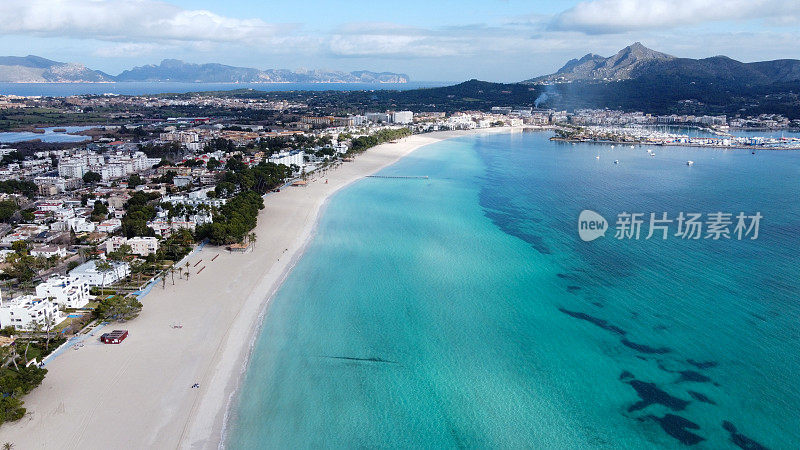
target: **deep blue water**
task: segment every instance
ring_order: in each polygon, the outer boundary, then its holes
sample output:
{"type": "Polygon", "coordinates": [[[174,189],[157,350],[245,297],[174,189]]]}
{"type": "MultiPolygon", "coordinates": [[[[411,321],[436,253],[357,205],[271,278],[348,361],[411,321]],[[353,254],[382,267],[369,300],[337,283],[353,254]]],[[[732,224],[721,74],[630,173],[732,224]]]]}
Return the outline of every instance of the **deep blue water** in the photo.
{"type": "Polygon", "coordinates": [[[800,206],[800,153],[730,151],[690,148],[657,148],[653,158],[645,150],[551,143],[545,133],[516,133],[460,138],[428,146],[384,170],[383,174],[428,175],[430,180],[365,179],[336,194],[323,215],[314,241],[269,306],[228,427],[229,448],[384,447],[682,448],[735,448],[756,443],[772,448],[800,448],[800,206]],[[613,223],[620,212],[742,212],[763,214],[758,240],[616,240],[613,231],[593,242],[582,242],[577,235],[577,217],[582,209],[596,210],[613,223]]]}
{"type": "Polygon", "coordinates": [[[282,91],[305,90],[311,91],[332,90],[407,90],[419,88],[444,86],[449,83],[437,82],[412,82],[399,84],[387,83],[381,84],[365,83],[211,83],[158,82],[122,82],[118,83],[0,83],[0,94],[27,96],[42,96],[61,97],[75,95],[96,94],[140,95],[168,93],[183,93],[205,91],[224,91],[240,89],[251,89],[261,91],[282,91]]]}

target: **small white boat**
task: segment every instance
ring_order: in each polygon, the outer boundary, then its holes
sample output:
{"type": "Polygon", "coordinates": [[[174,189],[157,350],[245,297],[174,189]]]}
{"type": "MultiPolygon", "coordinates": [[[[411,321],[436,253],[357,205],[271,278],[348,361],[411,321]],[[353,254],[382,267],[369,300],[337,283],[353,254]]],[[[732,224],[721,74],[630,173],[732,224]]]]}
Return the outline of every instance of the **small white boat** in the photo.
{"type": "Polygon", "coordinates": [[[619,164],[619,160],[615,160],[614,163],[615,164],[619,164]]]}
{"type": "Polygon", "coordinates": [[[652,157],[656,156],[657,155],[653,152],[651,152],[650,155],[652,157]]]}
{"type": "Polygon", "coordinates": [[[598,159],[599,161],[600,157],[599,154],[598,156],[597,154],[596,159],[598,159]]]}
{"type": "Polygon", "coordinates": [[[630,148],[633,149],[636,147],[633,145],[632,144],[630,148]]]}
{"type": "Polygon", "coordinates": [[[690,160],[686,162],[687,166],[693,166],[694,162],[695,161],[690,160]]]}
{"type": "Polygon", "coordinates": [[[613,145],[611,145],[611,149],[614,149],[616,147],[613,145]]]}

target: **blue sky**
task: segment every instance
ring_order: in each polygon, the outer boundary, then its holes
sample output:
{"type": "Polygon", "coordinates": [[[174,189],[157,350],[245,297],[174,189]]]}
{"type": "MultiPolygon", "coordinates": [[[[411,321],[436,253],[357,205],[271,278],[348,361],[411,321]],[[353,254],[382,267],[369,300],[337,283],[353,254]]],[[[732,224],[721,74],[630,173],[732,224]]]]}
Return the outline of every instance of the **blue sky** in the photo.
{"type": "Polygon", "coordinates": [[[412,0],[388,2],[356,0],[257,1],[165,0],[0,0],[0,54],[19,56],[33,54],[61,61],[79,62],[114,75],[131,66],[156,63],[167,57],[198,63],[211,62],[262,68],[394,71],[408,74],[416,81],[458,81],[473,78],[495,81],[516,81],[552,72],[572,58],[591,52],[607,56],[637,40],[654,49],[678,56],[704,57],[722,54],[745,61],[800,57],[800,0],[597,0],[575,1],[469,0],[412,0]]]}

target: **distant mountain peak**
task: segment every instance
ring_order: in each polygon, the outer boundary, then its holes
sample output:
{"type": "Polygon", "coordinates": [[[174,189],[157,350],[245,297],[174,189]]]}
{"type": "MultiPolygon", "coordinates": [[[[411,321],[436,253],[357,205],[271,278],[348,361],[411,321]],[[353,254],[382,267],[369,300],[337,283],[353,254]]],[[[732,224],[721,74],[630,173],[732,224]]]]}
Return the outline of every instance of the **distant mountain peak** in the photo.
{"type": "Polygon", "coordinates": [[[617,81],[631,78],[631,74],[640,67],[653,61],[668,61],[676,57],[647,48],[638,41],[624,48],[614,55],[607,58],[591,53],[580,58],[571,60],[554,74],[528,81],[544,83],[560,83],[576,81],[617,81]]]}
{"type": "Polygon", "coordinates": [[[0,57],[0,82],[107,82],[114,78],[102,72],[89,69],[79,63],[67,63],[55,61],[33,55],[22,57],[0,57]]]}
{"type": "Polygon", "coordinates": [[[556,84],[578,82],[605,83],[636,79],[648,79],[662,84],[667,79],[675,80],[708,81],[734,80],[752,85],[764,85],[772,83],[800,81],[800,60],[782,60],[751,63],[743,63],[724,56],[717,56],[700,59],[680,58],[650,49],[639,42],[635,42],[607,58],[590,53],[579,59],[570,60],[555,73],[525,81],[524,83],[543,84],[556,84]]]}

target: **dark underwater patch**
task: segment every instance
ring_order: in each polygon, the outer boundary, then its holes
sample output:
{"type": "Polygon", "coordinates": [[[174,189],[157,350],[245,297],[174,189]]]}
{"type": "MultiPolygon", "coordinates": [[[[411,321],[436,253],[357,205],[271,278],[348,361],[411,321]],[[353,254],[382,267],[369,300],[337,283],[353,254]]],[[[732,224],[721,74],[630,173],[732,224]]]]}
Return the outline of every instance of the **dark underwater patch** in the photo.
{"type": "Polygon", "coordinates": [[[323,358],[330,359],[349,361],[353,362],[368,363],[396,364],[400,364],[395,361],[385,360],[381,358],[377,357],[361,358],[356,357],[338,356],[322,356],[323,358]]]}
{"type": "MultiPolygon", "coordinates": [[[[703,374],[693,370],[671,370],[663,365],[663,361],[659,361],[658,364],[659,369],[666,372],[681,375],[675,383],[688,382],[692,382],[705,383],[712,382],[711,378],[703,374]]],[[[717,382],[712,384],[718,386],[717,382]]]]}
{"type": "Polygon", "coordinates": [[[626,370],[627,371],[624,371],[620,374],[619,379],[622,380],[634,378],[634,375],[630,372],[626,370]]]}
{"type": "Polygon", "coordinates": [[[689,390],[688,392],[690,396],[696,400],[701,402],[706,403],[713,405],[716,405],[716,403],[708,397],[705,395],[701,393],[689,390]]]}
{"type": "Polygon", "coordinates": [[[699,369],[707,369],[715,367],[718,365],[718,362],[712,361],[698,361],[691,359],[687,359],[687,362],[692,365],[699,369]]]}
{"type": "Polygon", "coordinates": [[[730,421],[723,421],[722,426],[724,429],[730,433],[730,440],[737,446],[746,450],[765,450],[768,448],[743,434],[739,433],[735,426],[730,421]]]}
{"type": "Polygon", "coordinates": [[[566,287],[567,291],[571,293],[574,293],[581,290],[582,289],[581,286],[571,285],[566,287]]]}
{"type": "Polygon", "coordinates": [[[544,240],[541,236],[524,231],[520,225],[531,221],[536,222],[536,218],[527,217],[524,219],[519,219],[502,211],[489,209],[484,206],[484,213],[491,220],[503,231],[508,234],[519,238],[528,243],[537,251],[542,254],[552,254],[552,252],[546,244],[544,240]]]}
{"type": "Polygon", "coordinates": [[[641,400],[628,408],[628,412],[640,410],[654,404],[660,404],[669,408],[675,411],[681,411],[691,402],[673,396],[657,387],[655,383],[644,382],[637,380],[631,380],[629,383],[636,391],[641,400]]]}
{"type": "Polygon", "coordinates": [[[591,323],[599,327],[612,332],[616,334],[624,336],[626,333],[626,331],[616,326],[609,324],[606,320],[595,317],[588,314],[568,310],[563,308],[558,308],[561,312],[570,316],[574,318],[586,321],[591,323]]]}
{"type": "Polygon", "coordinates": [[[628,340],[625,338],[621,339],[622,344],[630,348],[642,353],[655,354],[663,354],[671,352],[671,349],[664,347],[651,347],[647,345],[641,344],[636,343],[628,340]]]}
{"type": "Polygon", "coordinates": [[[696,445],[706,439],[688,430],[696,430],[700,429],[699,425],[683,417],[669,413],[662,417],[658,417],[652,415],[645,417],[656,421],[666,433],[679,441],[684,445],[691,446],[696,445]]]}
{"type": "Polygon", "coordinates": [[[698,382],[703,383],[710,382],[711,378],[698,372],[691,370],[686,370],[678,372],[681,376],[678,382],[698,382]]]}

